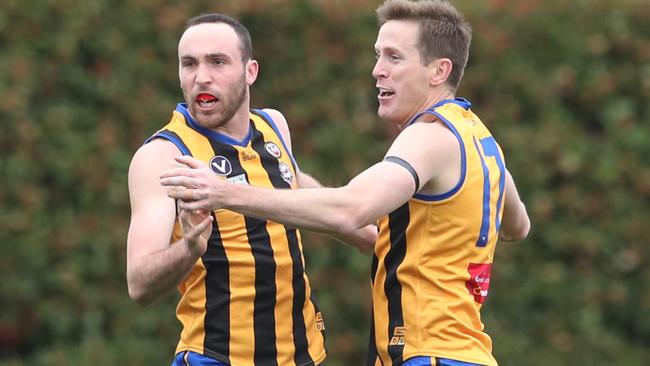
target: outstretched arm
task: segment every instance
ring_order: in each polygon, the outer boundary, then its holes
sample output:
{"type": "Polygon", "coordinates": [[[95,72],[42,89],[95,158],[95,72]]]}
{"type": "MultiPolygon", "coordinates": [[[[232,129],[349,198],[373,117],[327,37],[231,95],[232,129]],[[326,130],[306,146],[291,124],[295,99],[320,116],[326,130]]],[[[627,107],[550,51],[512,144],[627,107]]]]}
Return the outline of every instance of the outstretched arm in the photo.
{"type": "MultiPolygon", "coordinates": [[[[347,234],[336,234],[332,236],[340,242],[353,245],[363,252],[368,253],[372,251],[377,237],[377,229],[374,223],[347,234]]],[[[279,130],[290,152],[292,149],[292,145],[290,131],[286,119],[282,113],[276,110],[267,108],[263,110],[271,116],[279,130]]],[[[322,188],[323,186],[313,177],[299,170],[298,167],[297,178],[299,188],[322,188]]]]}
{"type": "MultiPolygon", "coordinates": [[[[349,234],[344,234],[332,235],[338,241],[345,244],[351,244],[364,253],[372,253],[377,237],[377,226],[374,224],[370,224],[354,231],[349,234]]],[[[298,175],[298,183],[300,188],[319,188],[323,187],[316,179],[301,171],[298,175]]]]}
{"type": "Polygon", "coordinates": [[[514,181],[509,171],[506,171],[506,184],[504,210],[499,234],[502,241],[517,241],[525,239],[529,232],[531,224],[525,206],[520,198],[514,181]]]}
{"type": "MultiPolygon", "coordinates": [[[[231,184],[215,175],[204,163],[190,157],[178,157],[177,161],[189,167],[169,170],[161,175],[161,184],[165,186],[181,186],[187,189],[170,192],[170,197],[180,200],[180,206],[189,209],[210,209],[227,208],[250,216],[259,217],[315,231],[343,234],[347,235],[364,226],[374,224],[377,219],[401,206],[419,189],[411,172],[403,166],[390,162],[382,161],[369,168],[341,188],[321,188],[290,190],[274,190],[248,186],[231,184]]],[[[438,124],[421,124],[421,126],[414,125],[400,133],[388,152],[410,163],[423,186],[442,171],[442,167],[449,165],[449,154],[458,153],[458,143],[451,132],[438,124]]]]}
{"type": "Polygon", "coordinates": [[[167,196],[169,189],[160,186],[158,177],[162,171],[175,166],[173,158],[180,154],[177,148],[167,141],[155,140],[141,147],[134,156],[130,166],[128,183],[131,206],[131,218],[127,241],[127,279],[129,295],[132,299],[141,304],[149,304],[174,289],[187,274],[206,249],[207,241],[211,228],[212,216],[204,212],[181,212],[180,217],[185,237],[170,247],[170,242],[176,214],[175,202],[167,196]]]}

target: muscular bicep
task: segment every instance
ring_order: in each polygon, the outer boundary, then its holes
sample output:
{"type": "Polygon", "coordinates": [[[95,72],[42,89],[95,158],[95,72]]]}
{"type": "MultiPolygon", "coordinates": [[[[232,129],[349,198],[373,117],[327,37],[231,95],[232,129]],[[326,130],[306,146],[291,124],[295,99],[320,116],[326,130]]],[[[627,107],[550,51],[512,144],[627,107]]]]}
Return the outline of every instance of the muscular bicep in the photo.
{"type": "Polygon", "coordinates": [[[447,191],[458,182],[460,175],[460,165],[461,154],[459,141],[450,130],[441,123],[416,123],[403,131],[396,139],[386,154],[387,158],[395,157],[409,165],[417,175],[418,186],[417,191],[426,194],[439,194],[447,191]]]}
{"type": "Polygon", "coordinates": [[[131,206],[131,217],[127,241],[127,260],[164,249],[169,245],[175,218],[175,201],[167,196],[168,188],[160,186],[159,175],[174,165],[173,157],[180,154],[174,146],[165,141],[153,141],[139,149],[134,156],[129,169],[129,177],[128,181],[131,206]]]}

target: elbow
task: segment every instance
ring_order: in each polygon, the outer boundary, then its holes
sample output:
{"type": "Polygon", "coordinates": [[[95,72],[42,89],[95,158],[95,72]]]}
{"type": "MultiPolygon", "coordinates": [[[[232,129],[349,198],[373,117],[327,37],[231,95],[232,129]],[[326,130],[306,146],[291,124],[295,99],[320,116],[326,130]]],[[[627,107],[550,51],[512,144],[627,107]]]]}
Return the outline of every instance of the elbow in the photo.
{"type": "Polygon", "coordinates": [[[146,293],[142,291],[134,290],[130,287],[129,288],[129,297],[140,306],[146,306],[151,304],[156,300],[150,296],[146,296],[148,295],[146,293]]]}
{"type": "MultiPolygon", "coordinates": [[[[365,219],[361,209],[351,209],[336,215],[335,222],[333,225],[335,227],[338,234],[348,235],[352,234],[359,229],[369,224],[365,219]]],[[[370,238],[366,239],[370,241],[370,238]]]]}
{"type": "Polygon", "coordinates": [[[501,236],[503,241],[512,242],[520,241],[526,239],[529,234],[531,226],[530,221],[527,216],[520,224],[515,227],[509,228],[508,230],[502,231],[501,236]]]}
{"type": "Polygon", "coordinates": [[[132,280],[129,279],[127,282],[128,292],[129,298],[141,306],[151,305],[156,300],[154,296],[148,292],[146,290],[143,286],[137,284],[132,280]]]}

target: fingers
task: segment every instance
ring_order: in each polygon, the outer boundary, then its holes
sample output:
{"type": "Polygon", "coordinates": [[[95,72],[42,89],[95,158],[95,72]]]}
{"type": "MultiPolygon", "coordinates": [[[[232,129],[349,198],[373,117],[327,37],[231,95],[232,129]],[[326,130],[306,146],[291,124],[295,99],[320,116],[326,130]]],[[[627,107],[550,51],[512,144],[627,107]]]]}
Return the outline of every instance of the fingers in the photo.
{"type": "Polygon", "coordinates": [[[208,166],[202,161],[194,158],[190,156],[184,155],[183,156],[179,156],[175,157],[176,161],[189,167],[194,169],[203,167],[208,166]]]}
{"type": "Polygon", "coordinates": [[[196,226],[193,228],[192,232],[197,234],[194,235],[199,235],[210,227],[213,220],[213,216],[209,215],[206,217],[196,226]]]}
{"type": "Polygon", "coordinates": [[[207,230],[210,226],[213,220],[213,216],[208,214],[203,210],[191,210],[181,209],[179,216],[185,237],[189,239],[194,239],[198,237],[203,231],[207,230]],[[197,224],[193,222],[192,217],[193,215],[198,216],[205,216],[202,221],[197,224]]]}
{"type": "Polygon", "coordinates": [[[192,211],[197,210],[201,210],[205,209],[206,204],[202,201],[184,201],[182,200],[178,202],[178,205],[181,210],[187,210],[192,211]]]}
{"type": "Polygon", "coordinates": [[[164,178],[180,176],[185,176],[187,177],[192,176],[191,173],[194,172],[190,169],[186,168],[173,168],[175,169],[170,169],[162,173],[160,176],[161,179],[164,178]]]}
{"type": "Polygon", "coordinates": [[[172,171],[163,173],[161,176],[160,183],[164,186],[182,186],[188,188],[197,188],[196,179],[187,175],[185,175],[181,172],[179,173],[175,173],[172,171]]]}
{"type": "Polygon", "coordinates": [[[167,194],[170,198],[183,201],[194,201],[203,199],[208,197],[208,193],[202,190],[192,189],[171,189],[167,194]]]}

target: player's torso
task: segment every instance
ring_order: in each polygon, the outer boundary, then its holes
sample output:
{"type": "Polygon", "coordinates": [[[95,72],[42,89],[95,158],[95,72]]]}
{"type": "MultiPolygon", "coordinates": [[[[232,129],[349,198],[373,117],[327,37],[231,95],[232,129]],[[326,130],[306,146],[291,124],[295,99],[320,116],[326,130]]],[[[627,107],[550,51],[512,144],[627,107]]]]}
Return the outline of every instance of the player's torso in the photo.
{"type": "Polygon", "coordinates": [[[461,178],[457,186],[445,194],[434,196],[416,195],[405,204],[379,221],[380,231],[373,264],[373,290],[374,342],[384,365],[397,364],[411,357],[428,355],[492,365],[496,363],[491,354],[491,339],[483,331],[479,310],[488,293],[490,273],[497,236],[497,227],[501,214],[505,169],[501,152],[483,123],[469,109],[469,103],[446,103],[434,109],[438,119],[443,120],[457,137],[461,146],[461,178]]]}
{"type": "MultiPolygon", "coordinates": [[[[321,315],[311,297],[311,290],[305,273],[300,233],[296,230],[277,223],[249,217],[227,210],[217,210],[208,249],[179,287],[181,298],[177,308],[177,315],[184,328],[176,351],[190,350],[208,355],[234,365],[310,365],[320,363],[324,357],[324,328],[321,315]]],[[[168,125],[156,134],[175,143],[183,152],[208,163],[215,174],[234,183],[273,188],[297,188],[296,169],[292,158],[273,122],[265,114],[258,111],[250,112],[250,133],[241,141],[235,141],[225,136],[202,128],[193,121],[184,107],[180,104],[168,125]]],[[[177,222],[172,242],[182,236],[177,222]]]]}

